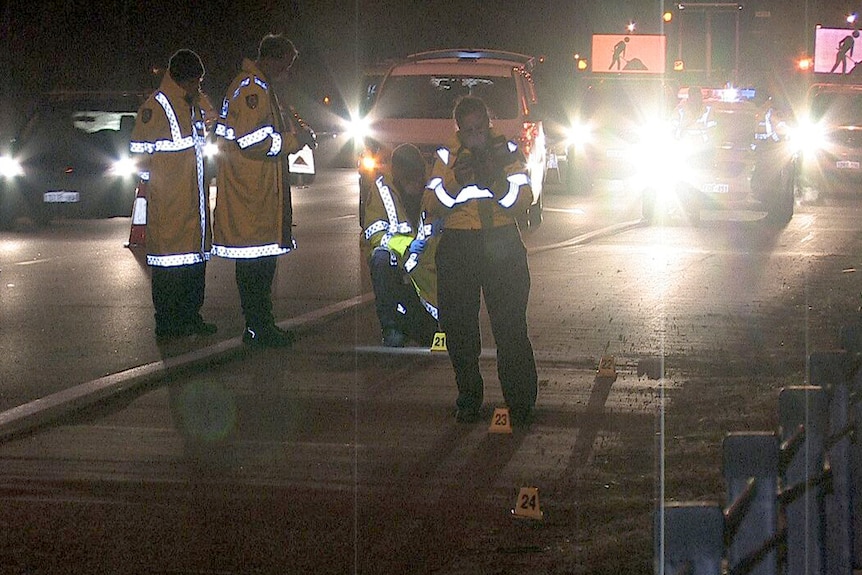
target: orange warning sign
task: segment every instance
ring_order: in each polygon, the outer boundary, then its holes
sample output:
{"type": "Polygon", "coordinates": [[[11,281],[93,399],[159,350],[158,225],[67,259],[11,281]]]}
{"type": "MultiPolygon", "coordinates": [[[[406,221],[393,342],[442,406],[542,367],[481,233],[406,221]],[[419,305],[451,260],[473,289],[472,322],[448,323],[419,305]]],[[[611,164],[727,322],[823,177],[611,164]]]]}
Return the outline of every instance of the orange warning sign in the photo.
{"type": "Polygon", "coordinates": [[[659,74],[665,72],[666,64],[666,35],[629,34],[593,34],[592,39],[592,73],[649,74],[659,74]]]}

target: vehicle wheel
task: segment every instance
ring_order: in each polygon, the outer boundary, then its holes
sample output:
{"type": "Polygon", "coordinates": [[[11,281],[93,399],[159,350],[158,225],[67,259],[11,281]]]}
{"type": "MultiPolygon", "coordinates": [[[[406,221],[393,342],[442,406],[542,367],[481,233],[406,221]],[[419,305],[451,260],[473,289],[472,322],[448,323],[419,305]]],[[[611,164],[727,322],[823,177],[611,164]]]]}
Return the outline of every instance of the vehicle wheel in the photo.
{"type": "Polygon", "coordinates": [[[703,204],[702,197],[697,190],[689,188],[685,188],[678,191],[678,195],[682,210],[682,214],[690,225],[697,227],[700,223],[700,213],[703,204]]]}
{"type": "Polygon", "coordinates": [[[685,210],[685,214],[687,218],[688,222],[691,226],[696,227],[700,225],[701,220],[700,216],[701,206],[700,201],[693,199],[686,205],[685,210]]]}
{"type": "Polygon", "coordinates": [[[769,203],[765,221],[768,225],[779,226],[784,226],[788,224],[792,218],[794,209],[795,201],[796,182],[797,182],[795,171],[791,168],[782,171],[780,179],[780,184],[779,189],[774,192],[769,203]]]}
{"type": "Polygon", "coordinates": [[[589,193],[592,187],[592,177],[587,164],[583,159],[575,159],[575,151],[569,151],[569,157],[573,159],[567,162],[566,189],[570,194],[585,194],[589,193]]]}
{"type": "Polygon", "coordinates": [[[539,228],[543,221],[543,195],[539,195],[538,201],[532,206],[530,208],[527,214],[527,221],[529,229],[534,230],[539,228]]]}
{"type": "Polygon", "coordinates": [[[526,213],[516,218],[516,222],[522,233],[524,233],[536,230],[541,224],[543,220],[543,202],[541,194],[536,204],[530,207],[526,213]]]}

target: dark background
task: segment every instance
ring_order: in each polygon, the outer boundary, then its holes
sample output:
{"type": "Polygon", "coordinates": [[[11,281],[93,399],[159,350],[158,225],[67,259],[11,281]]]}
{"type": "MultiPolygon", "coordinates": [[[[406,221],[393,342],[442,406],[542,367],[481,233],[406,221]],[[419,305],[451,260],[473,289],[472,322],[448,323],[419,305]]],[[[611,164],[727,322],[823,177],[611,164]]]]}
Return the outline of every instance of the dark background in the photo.
{"type": "MultiPolygon", "coordinates": [[[[185,46],[199,52],[208,71],[203,88],[217,101],[245,55],[253,57],[260,38],[267,32],[286,33],[301,51],[289,85],[293,101],[306,108],[329,95],[338,114],[355,105],[356,86],[363,67],[421,50],[458,47],[489,47],[545,56],[536,74],[540,89],[565,100],[576,80],[573,53],[588,54],[592,33],[624,33],[626,24],[635,21],[639,33],[667,33],[669,61],[681,50],[689,69],[703,68],[705,27],[703,12],[680,15],[675,3],[652,0],[548,0],[528,3],[521,0],[432,0],[418,3],[403,0],[233,1],[189,1],[73,0],[9,0],[1,2],[3,127],[13,123],[36,93],[53,90],[151,90],[158,85],[159,74],[174,51],[185,46]],[[663,26],[660,16],[665,9],[673,11],[676,19],[663,26]]],[[[794,59],[809,50],[815,24],[847,26],[843,19],[851,5],[827,0],[757,0],[745,3],[739,18],[741,32],[740,57],[743,83],[770,81],[792,74],[794,59]]],[[[723,12],[712,17],[712,66],[720,71],[733,69],[736,14],[723,12]]]]}

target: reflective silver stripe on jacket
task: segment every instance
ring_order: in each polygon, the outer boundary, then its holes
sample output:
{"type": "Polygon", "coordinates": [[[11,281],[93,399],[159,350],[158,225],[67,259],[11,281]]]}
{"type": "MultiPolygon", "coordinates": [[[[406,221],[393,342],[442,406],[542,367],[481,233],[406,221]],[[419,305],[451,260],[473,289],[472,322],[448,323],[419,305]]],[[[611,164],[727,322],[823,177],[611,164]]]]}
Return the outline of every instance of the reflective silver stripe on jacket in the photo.
{"type": "Polygon", "coordinates": [[[277,132],[273,126],[269,125],[257,129],[250,133],[236,139],[237,143],[242,150],[259,143],[263,141],[268,137],[272,137],[272,142],[270,148],[267,152],[267,156],[274,156],[281,152],[282,144],[282,138],[281,134],[277,132]]]}
{"type": "MultiPolygon", "coordinates": [[[[423,210],[420,215],[420,219],[418,223],[418,229],[416,239],[421,240],[425,240],[432,235],[433,227],[431,224],[425,224],[424,221],[427,213],[423,210]]],[[[410,273],[418,265],[420,253],[411,253],[407,261],[405,262],[404,266],[405,272],[410,273]]]]}
{"type": "Polygon", "coordinates": [[[504,208],[510,208],[517,201],[519,193],[521,187],[529,184],[530,182],[529,176],[525,173],[515,173],[506,177],[509,184],[508,190],[505,196],[498,201],[498,204],[504,208]]]}
{"type": "Polygon", "coordinates": [[[151,266],[164,267],[173,267],[190,265],[200,263],[210,259],[210,253],[191,253],[163,255],[147,255],[147,264],[151,266]]]}
{"type": "MultiPolygon", "coordinates": [[[[230,102],[229,98],[224,98],[215,131],[216,135],[230,141],[236,141],[240,148],[244,150],[263,141],[269,136],[272,140],[270,148],[267,152],[267,156],[276,156],[281,152],[283,145],[283,136],[271,125],[261,127],[238,138],[234,128],[226,125],[230,102]]],[[[269,89],[268,84],[263,80],[255,76],[245,78],[240,82],[231,99],[236,99],[243,88],[248,86],[253,82],[265,91],[269,89]]]]}
{"type": "MultiPolygon", "coordinates": [[[[205,141],[203,121],[191,119],[191,135],[183,137],[177,115],[167,96],[162,92],[158,92],[153,96],[165,112],[171,135],[171,140],[162,139],[151,142],[135,141],[130,143],[130,151],[134,153],[179,152],[194,149],[199,204],[200,248],[199,252],[191,253],[163,255],[147,254],[147,265],[162,267],[174,267],[194,264],[209,260],[210,254],[206,249],[206,231],[208,202],[204,184],[204,149],[205,141]]],[[[143,181],[149,181],[150,171],[142,171],[139,175],[143,181]]]]}
{"type": "Polygon", "coordinates": [[[207,219],[209,206],[208,199],[208,188],[204,182],[204,158],[205,136],[205,127],[203,121],[193,121],[192,133],[194,144],[199,200],[199,217],[201,236],[201,252],[206,254],[206,258],[209,259],[209,253],[206,253],[207,219]]]}
{"type": "Polygon", "coordinates": [[[426,187],[434,192],[439,202],[450,209],[456,205],[475,199],[486,199],[494,197],[493,193],[486,188],[482,188],[474,184],[469,185],[461,189],[456,197],[452,197],[447,191],[443,185],[443,179],[439,177],[435,177],[428,183],[426,187]]]}
{"type": "Polygon", "coordinates": [[[448,166],[450,155],[450,151],[446,148],[438,148],[436,152],[438,157],[440,158],[442,162],[448,166]]]}
{"type": "Polygon", "coordinates": [[[195,144],[193,135],[185,137],[182,136],[177,116],[166,95],[162,92],[156,92],[154,98],[164,110],[171,134],[171,139],[161,139],[154,142],[140,141],[134,141],[130,142],[130,151],[133,153],[146,153],[183,151],[193,147],[195,144]]]}
{"type": "Polygon", "coordinates": [[[389,226],[388,222],[381,220],[377,220],[367,227],[364,233],[365,239],[370,240],[373,235],[382,231],[385,231],[389,226]]]}
{"type": "Polygon", "coordinates": [[[270,256],[277,256],[285,254],[296,248],[296,244],[293,239],[290,247],[284,247],[276,243],[254,246],[243,247],[235,246],[227,246],[214,244],[212,248],[212,253],[217,256],[225,258],[236,259],[251,259],[270,256]]]}
{"type": "Polygon", "coordinates": [[[420,296],[420,302],[426,310],[434,319],[439,321],[438,314],[438,309],[424,298],[420,296]]]}
{"type": "Polygon", "coordinates": [[[389,240],[396,234],[413,234],[412,227],[408,221],[402,222],[398,221],[398,216],[394,200],[391,194],[391,190],[384,182],[383,176],[379,176],[375,182],[387,215],[388,221],[378,220],[374,222],[366,228],[365,233],[366,240],[370,240],[373,235],[382,231],[386,231],[386,234],[381,238],[380,247],[388,247],[389,240]]]}

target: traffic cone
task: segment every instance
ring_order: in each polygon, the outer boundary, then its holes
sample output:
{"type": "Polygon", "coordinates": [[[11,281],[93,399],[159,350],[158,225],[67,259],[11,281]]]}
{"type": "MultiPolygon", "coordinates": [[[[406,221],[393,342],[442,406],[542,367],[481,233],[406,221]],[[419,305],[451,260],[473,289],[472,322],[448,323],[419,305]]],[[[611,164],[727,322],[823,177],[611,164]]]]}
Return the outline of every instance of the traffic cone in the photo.
{"type": "Polygon", "coordinates": [[[132,211],[131,226],[129,240],[124,246],[130,249],[144,249],[146,245],[147,204],[147,182],[140,179],[136,189],[136,195],[132,211]]]}

